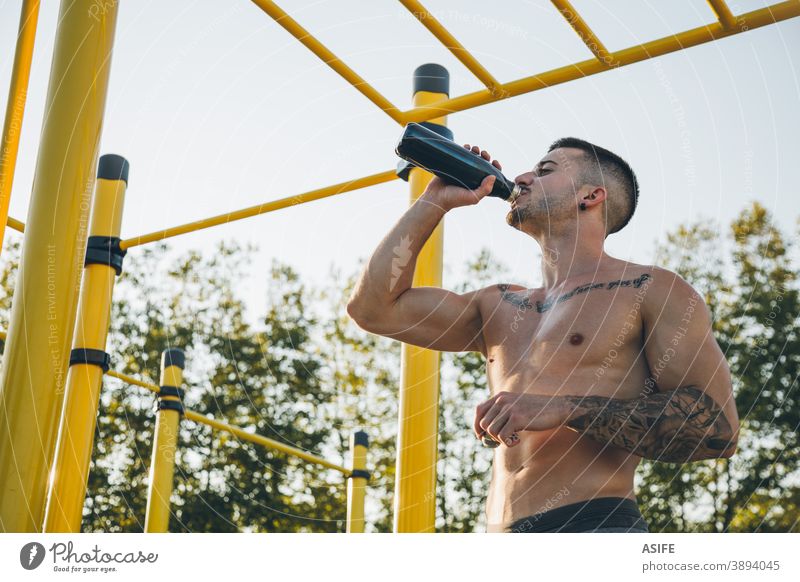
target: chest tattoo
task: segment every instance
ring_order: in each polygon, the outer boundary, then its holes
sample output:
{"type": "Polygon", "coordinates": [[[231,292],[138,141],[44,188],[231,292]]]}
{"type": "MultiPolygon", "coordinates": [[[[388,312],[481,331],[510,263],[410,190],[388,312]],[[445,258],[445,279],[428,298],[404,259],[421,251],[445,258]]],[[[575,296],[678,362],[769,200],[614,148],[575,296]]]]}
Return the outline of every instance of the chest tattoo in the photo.
{"type": "Polygon", "coordinates": [[[561,303],[573,297],[584,293],[594,289],[602,288],[609,290],[619,287],[630,287],[639,288],[647,281],[652,279],[651,275],[645,273],[634,279],[622,280],[615,280],[604,283],[590,283],[577,286],[572,290],[561,295],[555,298],[545,302],[535,301],[535,306],[530,303],[530,297],[533,291],[519,292],[515,292],[509,291],[509,285],[503,284],[498,285],[501,295],[502,300],[514,305],[522,311],[534,310],[534,307],[539,314],[549,310],[556,304],[561,303]]]}

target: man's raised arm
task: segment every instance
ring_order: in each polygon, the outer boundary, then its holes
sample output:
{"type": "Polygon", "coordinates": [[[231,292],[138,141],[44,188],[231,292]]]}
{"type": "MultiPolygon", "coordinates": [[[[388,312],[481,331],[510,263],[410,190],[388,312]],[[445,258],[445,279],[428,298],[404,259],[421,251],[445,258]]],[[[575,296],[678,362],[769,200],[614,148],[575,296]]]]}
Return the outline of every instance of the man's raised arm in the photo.
{"type": "MultiPolygon", "coordinates": [[[[401,218],[381,242],[363,270],[347,305],[347,312],[358,325],[367,331],[419,346],[442,351],[483,351],[482,326],[477,298],[478,291],[461,295],[435,287],[412,287],[415,265],[420,251],[446,212],[456,207],[476,204],[491,191],[495,178],[489,175],[477,190],[470,190],[446,184],[438,178],[433,179],[424,193],[401,218]]],[[[481,152],[484,158],[489,159],[487,152],[481,152]]]]}

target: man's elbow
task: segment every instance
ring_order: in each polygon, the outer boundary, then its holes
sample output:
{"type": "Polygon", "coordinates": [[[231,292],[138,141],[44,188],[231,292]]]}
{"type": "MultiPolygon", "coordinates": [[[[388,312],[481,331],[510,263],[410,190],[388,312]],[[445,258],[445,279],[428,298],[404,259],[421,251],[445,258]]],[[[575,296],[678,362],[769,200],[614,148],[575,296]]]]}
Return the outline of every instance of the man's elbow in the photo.
{"type": "Polygon", "coordinates": [[[694,460],[700,460],[720,458],[729,459],[736,453],[738,446],[738,429],[735,435],[727,437],[723,436],[719,436],[709,440],[705,449],[705,454],[700,458],[694,460]]]}
{"type": "Polygon", "coordinates": [[[376,324],[379,320],[375,310],[366,305],[361,301],[355,300],[351,298],[346,307],[346,311],[349,317],[362,329],[370,333],[377,333],[376,329],[376,324]]]}
{"type": "Polygon", "coordinates": [[[360,302],[351,297],[346,306],[346,311],[349,317],[357,324],[362,327],[364,327],[364,322],[368,321],[367,311],[360,302]]]}

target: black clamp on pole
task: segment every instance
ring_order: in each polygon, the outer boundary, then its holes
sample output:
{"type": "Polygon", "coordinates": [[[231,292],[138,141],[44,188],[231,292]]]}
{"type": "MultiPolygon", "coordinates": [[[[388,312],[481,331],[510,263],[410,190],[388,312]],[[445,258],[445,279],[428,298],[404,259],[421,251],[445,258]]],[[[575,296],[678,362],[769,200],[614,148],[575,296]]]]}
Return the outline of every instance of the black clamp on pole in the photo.
{"type": "Polygon", "coordinates": [[[370,477],[370,472],[362,469],[353,469],[350,473],[349,478],[363,478],[369,481],[370,477]]]}
{"type": "Polygon", "coordinates": [[[88,348],[77,348],[70,351],[69,367],[70,366],[77,364],[95,365],[101,368],[105,374],[110,369],[110,356],[106,351],[88,348]]]}
{"type": "Polygon", "coordinates": [[[123,259],[127,251],[120,248],[121,239],[119,237],[97,236],[88,236],[85,262],[85,266],[92,264],[101,264],[113,267],[118,277],[122,272],[123,259]]]}
{"type": "Polygon", "coordinates": [[[160,386],[157,403],[155,408],[155,412],[162,410],[174,410],[179,412],[182,417],[184,414],[183,399],[185,395],[185,390],[181,388],[173,386],[160,386]],[[180,400],[166,399],[168,397],[176,397],[180,400]]]}

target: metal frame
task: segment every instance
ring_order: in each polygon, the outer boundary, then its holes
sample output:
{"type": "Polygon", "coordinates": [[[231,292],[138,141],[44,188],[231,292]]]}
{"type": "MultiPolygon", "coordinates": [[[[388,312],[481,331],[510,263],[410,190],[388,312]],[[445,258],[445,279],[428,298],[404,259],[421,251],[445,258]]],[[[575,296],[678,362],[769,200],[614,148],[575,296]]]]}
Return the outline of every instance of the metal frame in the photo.
{"type": "MultiPolygon", "coordinates": [[[[58,107],[48,107],[51,116],[42,133],[30,212],[30,227],[6,215],[10,195],[39,5],[38,0],[24,0],[2,141],[11,144],[11,157],[0,168],[0,239],[4,225],[25,233],[26,248],[41,248],[54,243],[71,257],[80,247],[79,219],[84,219],[80,193],[62,197],[56,205],[49,198],[64,184],[86,184],[87,173],[96,159],[108,73],[105,55],[110,53],[116,17],[114,7],[107,9],[94,27],[85,14],[99,16],[89,0],[62,0],[48,100],[53,102],[55,87],[60,88],[58,107]],[[76,129],[92,138],[75,147],[63,143],[76,129]],[[54,237],[48,233],[56,215],[65,220],[54,237]],[[88,107],[80,101],[89,93],[97,97],[88,107]],[[69,83],[63,82],[70,66],[69,83]],[[81,12],[80,22],[73,15],[81,12]]],[[[789,0],[735,16],[724,0],[707,0],[718,21],[610,53],[569,0],[550,0],[591,52],[591,58],[502,84],[417,0],[399,0],[486,88],[456,97],[421,91],[410,110],[400,110],[271,0],[251,1],[400,126],[425,120],[443,124],[446,115],[553,86],[800,16],[800,0],[789,0]]],[[[41,357],[49,357],[48,323],[41,315],[24,319],[22,304],[46,304],[47,274],[39,258],[23,251],[26,278],[15,291],[25,290],[24,302],[15,301],[0,383],[0,418],[15,419],[6,439],[0,439],[0,517],[5,531],[38,531],[43,524],[46,465],[54,455],[57,412],[68,415],[58,384],[70,338],[64,330],[72,328],[78,295],[69,291],[56,300],[61,329],[56,340],[56,366],[31,367],[25,356],[32,348],[41,357]],[[30,443],[36,442],[26,424],[33,415],[44,419],[43,449],[31,449],[30,443]],[[28,465],[22,469],[13,458],[20,453],[28,465]],[[25,337],[25,352],[18,347],[25,337]]],[[[120,241],[122,250],[396,179],[395,171],[387,171],[252,207],[120,241]]],[[[426,484],[435,468],[435,452],[419,481],[402,468],[420,463],[398,460],[395,530],[405,531],[433,531],[432,488],[426,484]]],[[[184,417],[340,472],[354,480],[348,495],[363,503],[365,445],[353,445],[353,469],[347,469],[278,442],[187,410],[184,417]]],[[[428,406],[438,391],[438,352],[404,352],[404,391],[416,384],[414,379],[427,370],[428,378],[418,386],[428,406]]],[[[419,261],[413,284],[436,284],[441,274],[441,241],[431,240],[429,256],[419,261]]],[[[423,421],[411,418],[416,405],[402,405],[400,424],[412,432],[403,436],[409,444],[422,438],[435,440],[437,429],[429,417],[423,421]]],[[[87,325],[99,326],[91,343],[104,343],[108,316],[89,313],[87,325]]],[[[77,269],[59,268],[56,277],[59,289],[74,290],[77,269]]],[[[416,169],[411,174],[412,201],[429,176],[416,169]]],[[[353,523],[348,522],[348,531],[363,531],[363,508],[353,508],[353,523]]],[[[158,392],[160,388],[109,370],[106,374],[158,392]]],[[[96,298],[100,293],[87,288],[84,296],[96,298]]],[[[163,517],[154,529],[166,528],[163,517]]],[[[61,437],[72,434],[62,427],[61,437]]],[[[111,289],[103,308],[110,304],[111,289]]],[[[56,529],[75,529],[61,524],[56,529]]]]}

